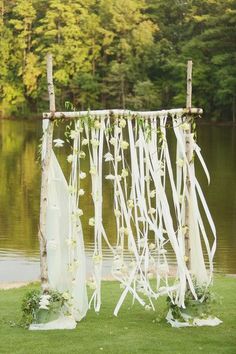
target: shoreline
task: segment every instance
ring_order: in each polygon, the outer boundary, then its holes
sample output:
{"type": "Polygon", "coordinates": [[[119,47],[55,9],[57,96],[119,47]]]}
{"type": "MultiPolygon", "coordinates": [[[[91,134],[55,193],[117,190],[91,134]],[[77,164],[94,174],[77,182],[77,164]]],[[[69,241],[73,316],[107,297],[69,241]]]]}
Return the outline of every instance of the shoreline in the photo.
{"type": "MultiPolygon", "coordinates": [[[[236,127],[236,122],[234,122],[231,120],[225,120],[227,121],[221,120],[208,120],[207,118],[203,117],[199,118],[201,119],[197,119],[197,123],[200,127],[201,125],[216,126],[231,126],[236,127]]],[[[19,117],[0,117],[0,121],[22,121],[33,122],[40,121],[42,120],[42,116],[40,115],[31,115],[33,116],[19,117]]]]}
{"type": "MultiPolygon", "coordinates": [[[[20,281],[8,282],[4,282],[0,283],[0,291],[3,290],[17,289],[23,287],[36,283],[40,283],[40,279],[36,279],[32,281],[18,282],[20,281]]],[[[102,281],[116,281],[116,279],[111,276],[105,276],[107,277],[103,277],[102,281]]],[[[221,275],[226,277],[235,278],[236,280],[236,274],[221,274],[221,275]]],[[[216,275],[216,276],[220,274],[218,273],[214,274],[216,275]]]]}

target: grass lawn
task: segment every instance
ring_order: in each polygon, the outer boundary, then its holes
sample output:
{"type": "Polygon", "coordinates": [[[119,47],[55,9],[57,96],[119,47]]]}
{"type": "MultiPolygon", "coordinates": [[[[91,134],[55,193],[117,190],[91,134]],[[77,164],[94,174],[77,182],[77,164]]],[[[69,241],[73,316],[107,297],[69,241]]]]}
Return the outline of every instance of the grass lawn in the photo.
{"type": "Polygon", "coordinates": [[[214,305],[214,312],[224,323],[216,327],[206,327],[174,329],[167,324],[164,318],[166,311],[165,298],[158,299],[156,312],[147,312],[137,304],[131,307],[131,298],[127,298],[117,317],[113,317],[113,311],[120,293],[119,284],[112,282],[103,282],[103,302],[100,314],[96,314],[91,309],[88,313],[86,318],[78,324],[75,330],[32,332],[17,326],[11,326],[12,322],[18,322],[21,316],[21,299],[29,289],[40,285],[34,285],[17,289],[0,291],[0,354],[12,354],[16,353],[29,354],[43,353],[41,354],[62,353],[68,354],[77,353],[120,353],[124,354],[141,353],[202,353],[206,354],[217,353],[236,353],[236,278],[217,276],[215,279],[214,290],[221,298],[221,303],[214,305]]]}

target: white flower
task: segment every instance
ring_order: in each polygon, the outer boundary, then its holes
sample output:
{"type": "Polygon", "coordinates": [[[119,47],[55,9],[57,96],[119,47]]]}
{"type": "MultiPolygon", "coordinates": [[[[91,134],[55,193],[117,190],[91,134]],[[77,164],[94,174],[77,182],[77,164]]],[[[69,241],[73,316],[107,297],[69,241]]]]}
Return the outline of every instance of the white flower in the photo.
{"type": "Polygon", "coordinates": [[[179,203],[182,204],[184,200],[183,195],[180,195],[179,198],[179,203]]]}
{"type": "Polygon", "coordinates": [[[120,128],[124,128],[126,125],[126,120],[125,119],[121,119],[119,122],[119,126],[120,128]]]}
{"type": "Polygon", "coordinates": [[[96,166],[92,166],[89,172],[91,175],[96,175],[97,171],[96,166]]]}
{"type": "Polygon", "coordinates": [[[128,148],[129,147],[129,143],[123,140],[122,142],[121,140],[121,148],[124,150],[128,148]]]}
{"type": "Polygon", "coordinates": [[[184,131],[185,129],[185,131],[190,129],[190,124],[186,122],[182,124],[181,123],[181,127],[184,131]]]}
{"type": "Polygon", "coordinates": [[[79,174],[80,179],[82,179],[86,178],[86,173],[85,173],[81,171],[79,174]]]}
{"type": "Polygon", "coordinates": [[[94,217],[93,217],[89,219],[89,226],[90,226],[94,227],[95,225],[95,221],[94,217]]]}
{"type": "Polygon", "coordinates": [[[149,305],[146,305],[145,308],[146,311],[149,311],[153,308],[149,305]]]}
{"type": "Polygon", "coordinates": [[[147,182],[151,181],[151,177],[150,176],[146,176],[145,175],[144,180],[147,182]]]}
{"type": "Polygon", "coordinates": [[[83,196],[85,193],[84,189],[79,189],[78,194],[79,196],[83,196]]]}
{"type": "Polygon", "coordinates": [[[176,165],[179,167],[183,167],[184,165],[184,160],[179,158],[176,160],[176,165]]]}
{"type": "Polygon", "coordinates": [[[156,194],[156,190],[152,190],[150,193],[150,198],[154,198],[156,194]]]}
{"type": "Polygon", "coordinates": [[[93,262],[96,264],[100,264],[102,260],[102,256],[100,255],[94,255],[93,258],[93,262]]]}
{"type": "Polygon", "coordinates": [[[86,157],[86,153],[84,151],[80,151],[79,154],[79,158],[84,159],[86,157]]]}
{"type": "Polygon", "coordinates": [[[104,155],[105,162],[111,161],[115,160],[114,159],[111,153],[109,152],[104,155]]]}
{"type": "Polygon", "coordinates": [[[96,139],[91,139],[90,141],[91,145],[95,148],[99,146],[99,141],[96,139]]]}
{"type": "Polygon", "coordinates": [[[124,178],[128,176],[129,174],[127,169],[122,169],[121,177],[124,178]]]}
{"type": "Polygon", "coordinates": [[[63,147],[64,143],[64,141],[60,139],[55,139],[53,140],[55,144],[53,145],[56,147],[63,147]]]}
{"type": "Polygon", "coordinates": [[[62,296],[65,300],[69,300],[70,298],[70,294],[68,292],[64,292],[62,295],[62,296]]]}
{"type": "Polygon", "coordinates": [[[116,143],[116,138],[112,137],[109,142],[110,142],[111,145],[115,145],[116,143]]]}
{"type": "Polygon", "coordinates": [[[114,180],[115,178],[115,176],[111,174],[110,174],[106,176],[105,179],[110,180],[114,180]]]}
{"type": "Polygon", "coordinates": [[[67,156],[67,161],[70,163],[72,163],[73,159],[73,155],[71,154],[67,156]]]}
{"type": "Polygon", "coordinates": [[[89,141],[89,140],[85,138],[82,140],[82,144],[83,146],[88,145],[89,141]]]}
{"type": "Polygon", "coordinates": [[[79,217],[83,215],[83,210],[78,208],[75,213],[76,216],[79,217]]]}
{"type": "Polygon", "coordinates": [[[184,257],[184,261],[187,262],[188,262],[189,258],[189,257],[185,255],[184,257]]]}
{"type": "Polygon", "coordinates": [[[149,245],[149,249],[152,250],[153,250],[157,247],[156,246],[154,243],[150,243],[149,245]]]}
{"type": "Polygon", "coordinates": [[[50,301],[51,296],[46,294],[45,295],[41,295],[39,303],[39,309],[43,309],[47,310],[49,309],[48,307],[50,304],[49,299],[50,301]]]}
{"type": "Polygon", "coordinates": [[[122,157],[119,155],[116,156],[116,161],[119,162],[122,160],[122,157]]]}
{"type": "Polygon", "coordinates": [[[73,139],[77,138],[78,134],[78,131],[72,130],[70,132],[70,138],[73,139]]]}
{"type": "Polygon", "coordinates": [[[121,213],[119,209],[114,209],[114,214],[116,217],[120,217],[121,215],[121,213]]]}
{"type": "Polygon", "coordinates": [[[127,201],[127,204],[128,208],[132,209],[134,206],[134,201],[131,199],[127,201]]]}
{"type": "Polygon", "coordinates": [[[155,214],[156,210],[156,209],[151,207],[148,212],[148,214],[152,215],[155,214]]]}
{"type": "Polygon", "coordinates": [[[96,129],[100,129],[101,127],[101,122],[99,120],[95,120],[94,123],[94,128],[96,129]]]}
{"type": "Polygon", "coordinates": [[[121,235],[125,235],[128,236],[129,234],[128,228],[122,227],[120,227],[119,231],[121,235]]]}

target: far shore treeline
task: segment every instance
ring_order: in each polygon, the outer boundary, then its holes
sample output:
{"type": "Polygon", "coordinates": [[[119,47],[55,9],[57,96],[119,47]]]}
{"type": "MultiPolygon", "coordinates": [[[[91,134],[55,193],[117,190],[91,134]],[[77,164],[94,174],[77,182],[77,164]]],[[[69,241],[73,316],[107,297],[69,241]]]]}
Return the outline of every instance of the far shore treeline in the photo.
{"type": "Polygon", "coordinates": [[[46,53],[50,51],[54,58],[54,73],[57,101],[57,110],[64,110],[66,101],[70,102],[78,109],[123,108],[152,110],[185,106],[186,84],[186,61],[191,58],[193,62],[193,106],[204,108],[207,119],[236,121],[236,0],[1,0],[0,37],[0,114],[1,118],[12,117],[30,117],[39,115],[43,110],[48,110],[45,60],[46,53]]]}

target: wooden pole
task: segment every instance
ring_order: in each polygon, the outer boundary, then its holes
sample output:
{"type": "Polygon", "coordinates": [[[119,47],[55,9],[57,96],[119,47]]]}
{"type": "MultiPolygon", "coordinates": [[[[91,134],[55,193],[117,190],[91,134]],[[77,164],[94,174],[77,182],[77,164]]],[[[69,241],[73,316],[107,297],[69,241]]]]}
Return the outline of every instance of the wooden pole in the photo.
{"type": "MultiPolygon", "coordinates": [[[[191,257],[190,234],[190,206],[189,201],[187,197],[185,197],[185,223],[186,228],[185,239],[185,257],[187,268],[191,271],[191,257]]],[[[189,123],[189,119],[192,115],[187,115],[187,123],[189,124],[189,128],[185,132],[185,146],[186,156],[191,169],[191,165],[193,162],[193,137],[191,133],[191,124],[189,123]]],[[[192,62],[190,59],[187,63],[187,89],[186,104],[186,108],[191,110],[192,104],[192,62]]],[[[189,171],[187,167],[186,178],[186,187],[190,199],[191,193],[191,188],[189,171]]]]}
{"type": "Polygon", "coordinates": [[[190,59],[187,63],[187,90],[186,103],[186,107],[187,109],[191,109],[192,105],[192,62],[190,59]]]}
{"type": "Polygon", "coordinates": [[[52,115],[51,113],[47,112],[43,113],[42,119],[78,119],[88,115],[93,117],[100,116],[106,116],[113,115],[115,119],[119,115],[132,115],[135,117],[140,116],[148,118],[158,117],[159,116],[171,114],[171,115],[180,114],[185,115],[189,114],[198,116],[202,114],[203,110],[200,108],[177,108],[179,109],[174,109],[154,111],[135,111],[119,109],[101,110],[82,111],[62,112],[57,112],[52,115]]]}
{"type": "MultiPolygon", "coordinates": [[[[50,161],[52,150],[53,127],[54,125],[53,120],[49,120],[48,125],[44,133],[43,142],[42,165],[41,193],[40,202],[40,215],[39,230],[38,235],[40,247],[40,270],[41,284],[43,292],[47,292],[49,289],[48,277],[47,254],[46,226],[47,209],[48,199],[48,182],[50,161]]],[[[47,58],[47,80],[49,99],[49,106],[51,115],[54,116],[55,112],[55,98],[53,82],[52,55],[48,53],[47,58]]]]}

